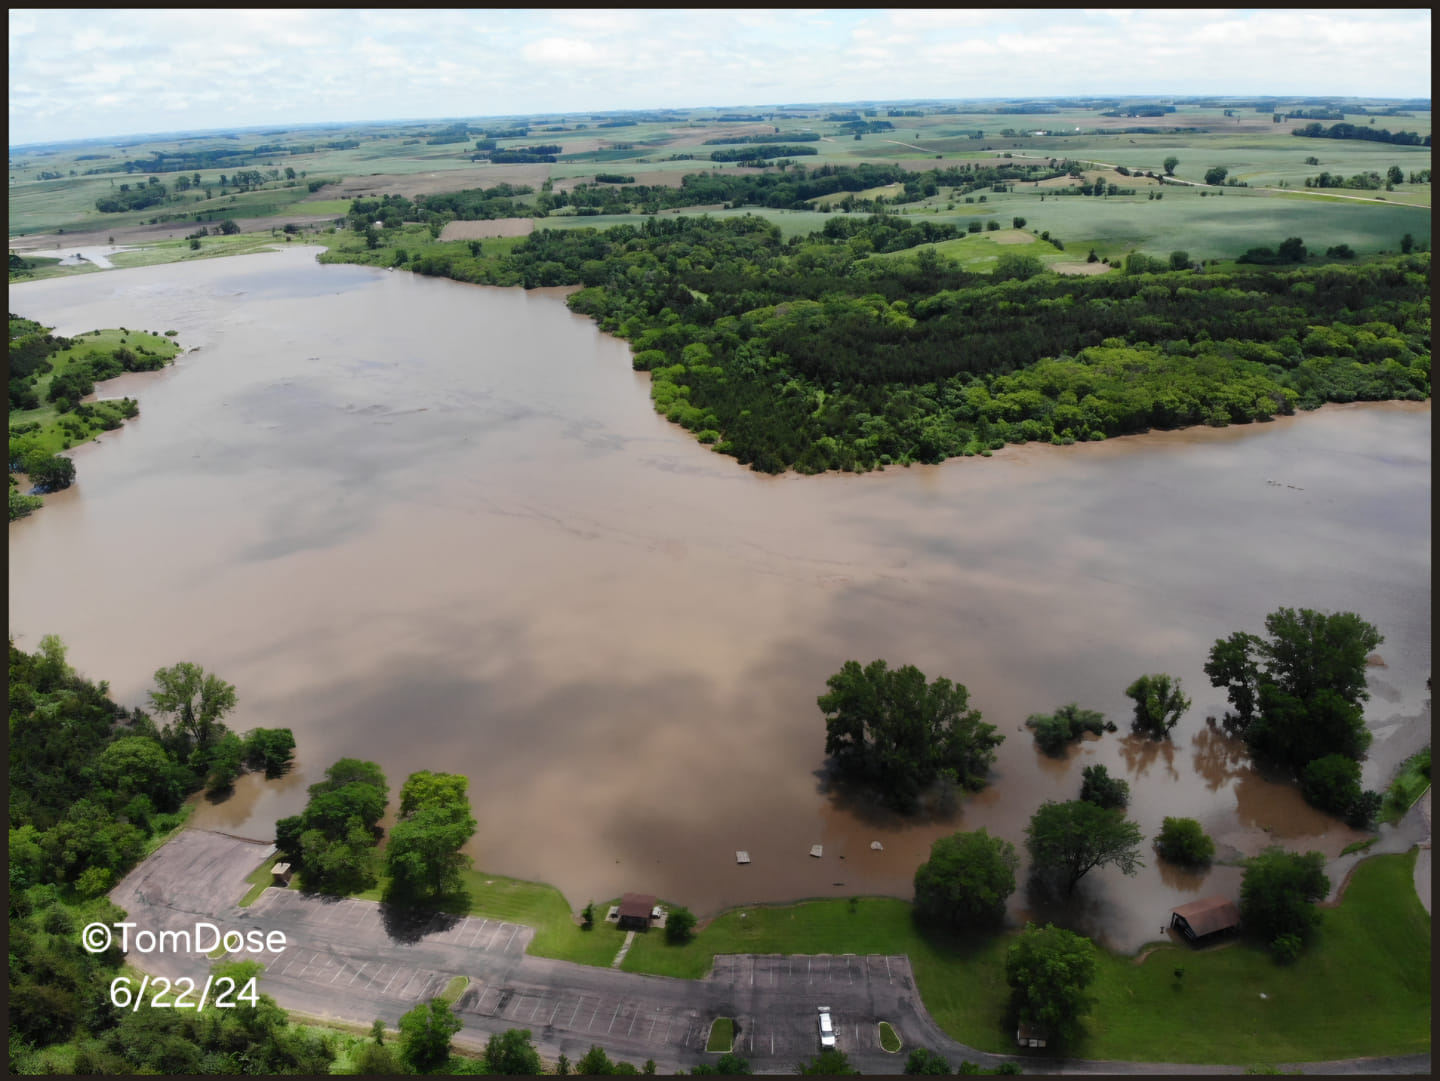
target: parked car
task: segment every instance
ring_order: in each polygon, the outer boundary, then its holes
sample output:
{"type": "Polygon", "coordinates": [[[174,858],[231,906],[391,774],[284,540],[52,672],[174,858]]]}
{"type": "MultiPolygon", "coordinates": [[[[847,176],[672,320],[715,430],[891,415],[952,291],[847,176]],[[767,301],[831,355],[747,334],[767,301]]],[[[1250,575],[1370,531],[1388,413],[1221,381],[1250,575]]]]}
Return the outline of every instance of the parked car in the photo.
{"type": "Polygon", "coordinates": [[[820,1043],[822,1047],[834,1047],[836,1043],[836,1038],[828,1005],[818,1007],[819,1015],[819,1025],[820,1043]]]}

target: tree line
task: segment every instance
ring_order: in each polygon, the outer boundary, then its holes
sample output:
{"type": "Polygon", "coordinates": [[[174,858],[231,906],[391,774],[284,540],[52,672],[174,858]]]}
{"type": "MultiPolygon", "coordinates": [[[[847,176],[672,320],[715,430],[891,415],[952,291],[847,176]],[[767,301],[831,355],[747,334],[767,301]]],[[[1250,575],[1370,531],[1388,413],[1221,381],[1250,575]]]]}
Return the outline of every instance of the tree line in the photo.
{"type": "Polygon", "coordinates": [[[1417,132],[1396,131],[1392,133],[1387,129],[1343,123],[1339,123],[1326,127],[1319,123],[1312,123],[1292,131],[1292,135],[1303,137],[1373,141],[1400,145],[1431,146],[1431,135],[1420,136],[1417,132]]]}
{"type": "MultiPolygon", "coordinates": [[[[824,231],[783,241],[777,226],[757,218],[653,217],[640,226],[537,231],[504,255],[483,259],[462,245],[431,250],[410,264],[416,272],[493,285],[584,285],[568,303],[632,345],[635,367],[651,371],[656,410],[759,472],[865,470],[891,464],[988,453],[1013,441],[1073,442],[1160,427],[1251,422],[1332,401],[1422,399],[1429,395],[1429,254],[1389,257],[1359,266],[1242,267],[1226,273],[1207,268],[1176,270],[1135,257],[1134,273],[1083,278],[1052,274],[1033,255],[1005,254],[983,275],[925,248],[912,260],[881,262],[868,255],[925,237],[924,228],[878,214],[860,226],[838,217],[824,231]]],[[[1309,259],[1300,239],[1281,243],[1282,256],[1309,259]]]]}

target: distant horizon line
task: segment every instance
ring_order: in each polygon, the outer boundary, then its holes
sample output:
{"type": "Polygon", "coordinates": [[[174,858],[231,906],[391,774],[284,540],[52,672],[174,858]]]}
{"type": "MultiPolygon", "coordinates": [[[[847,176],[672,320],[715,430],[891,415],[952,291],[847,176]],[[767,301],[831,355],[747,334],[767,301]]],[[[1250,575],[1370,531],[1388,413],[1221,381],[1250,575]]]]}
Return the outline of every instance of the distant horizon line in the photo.
{"type": "Polygon", "coordinates": [[[621,117],[634,114],[721,112],[744,110],[805,110],[841,107],[1009,103],[1043,105],[1081,105],[1085,103],[1139,101],[1156,104],[1182,104],[1209,101],[1224,103],[1266,102],[1304,104],[1346,103],[1387,105],[1409,105],[1420,111],[1430,111],[1431,98],[1415,96],[1292,94],[1110,94],[943,98],[931,96],[887,99],[869,98],[829,101],[689,106],[668,106],[485,114],[397,117],[362,120],[329,120],[262,123],[83,136],[7,144],[10,151],[85,143],[112,142],[116,140],[155,141],[168,137],[207,136],[272,131],[277,134],[310,128],[327,128],[492,120],[502,121],[621,117]]]}

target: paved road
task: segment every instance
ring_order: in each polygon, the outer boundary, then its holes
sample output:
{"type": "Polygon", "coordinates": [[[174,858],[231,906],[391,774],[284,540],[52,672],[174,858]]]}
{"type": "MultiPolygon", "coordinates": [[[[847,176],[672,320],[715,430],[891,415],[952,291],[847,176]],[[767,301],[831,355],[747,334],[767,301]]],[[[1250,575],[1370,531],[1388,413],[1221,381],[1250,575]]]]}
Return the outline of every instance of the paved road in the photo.
{"type": "MultiPolygon", "coordinates": [[[[365,1023],[379,1016],[392,1026],[409,1007],[436,996],[455,975],[469,976],[470,986],[455,1005],[463,1027],[456,1041],[479,1047],[490,1034],[514,1027],[530,1029],[543,1057],[579,1059],[592,1044],[602,1045],[613,1058],[639,1063],[653,1057],[661,1072],[678,1072],[715,1057],[703,1051],[712,1018],[730,1016],[740,1025],[736,1048],[759,1072],[785,1073],[817,1051],[816,1006],[830,1006],[840,1047],[866,1073],[900,1073],[904,1057],[879,1048],[877,1022],[886,1019],[896,1028],[905,1049],[927,1046],[957,1064],[964,1059],[993,1066],[1010,1058],[970,1049],[941,1033],[920,1001],[907,957],[876,955],[721,955],[703,981],[647,976],[527,956],[533,929],[494,919],[429,915],[416,917],[374,902],[313,898],[294,891],[270,888],[248,909],[235,905],[247,888],[245,877],[272,849],[252,842],[199,830],[184,830],[129,875],[111,894],[140,930],[188,930],[201,920],[225,930],[284,934],[284,949],[234,954],[266,964],[260,987],[284,1007],[310,1016],[365,1023]]],[[[1238,1068],[1026,1058],[1026,1071],[1077,1073],[1236,1073],[1238,1068]]],[[[154,974],[203,980],[210,962],[200,953],[131,953],[129,960],[154,974]]],[[[1349,1063],[1305,1064],[1306,1072],[1429,1072],[1430,1057],[1425,1055],[1349,1063]]]]}

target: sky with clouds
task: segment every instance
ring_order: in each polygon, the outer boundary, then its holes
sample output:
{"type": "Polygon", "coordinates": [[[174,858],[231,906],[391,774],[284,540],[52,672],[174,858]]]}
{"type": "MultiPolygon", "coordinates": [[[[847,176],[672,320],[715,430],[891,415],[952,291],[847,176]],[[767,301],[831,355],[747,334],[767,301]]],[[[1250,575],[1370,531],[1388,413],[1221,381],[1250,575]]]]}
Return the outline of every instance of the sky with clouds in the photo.
{"type": "Polygon", "coordinates": [[[1430,96],[1430,11],[1350,9],[1338,10],[1065,9],[987,10],[292,10],[10,9],[10,144],[241,126],[681,107],[763,105],[878,100],[1125,94],[1430,96]]]}

